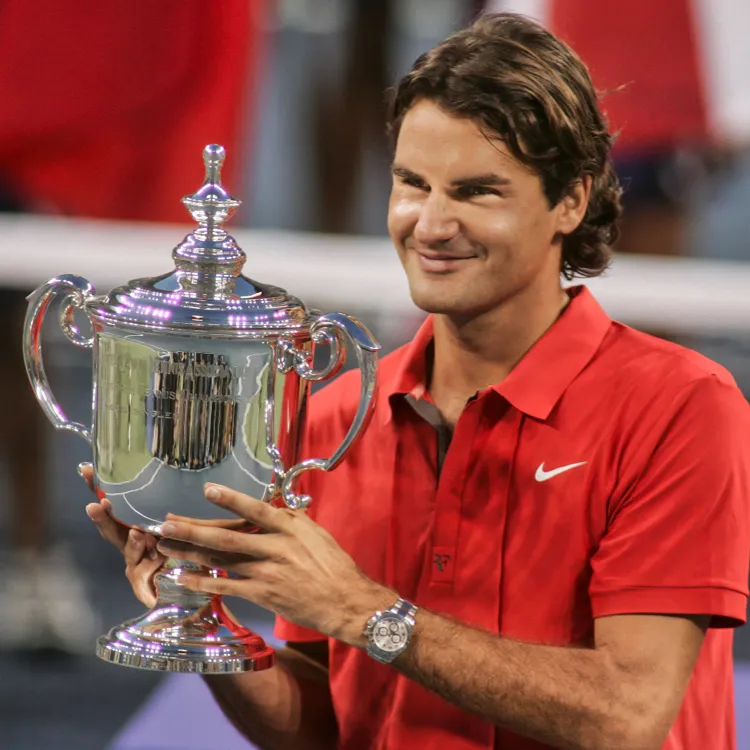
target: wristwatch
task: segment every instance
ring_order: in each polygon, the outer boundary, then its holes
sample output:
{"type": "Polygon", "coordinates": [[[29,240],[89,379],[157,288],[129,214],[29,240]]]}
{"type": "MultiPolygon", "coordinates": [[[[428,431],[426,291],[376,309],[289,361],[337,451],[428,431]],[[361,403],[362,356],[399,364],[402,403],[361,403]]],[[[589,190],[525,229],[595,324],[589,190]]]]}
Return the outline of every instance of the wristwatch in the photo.
{"type": "Polygon", "coordinates": [[[388,664],[392,662],[407,649],[414,629],[417,607],[400,597],[391,608],[385,611],[377,611],[367,622],[364,633],[368,640],[367,653],[373,658],[381,663],[388,664]]]}

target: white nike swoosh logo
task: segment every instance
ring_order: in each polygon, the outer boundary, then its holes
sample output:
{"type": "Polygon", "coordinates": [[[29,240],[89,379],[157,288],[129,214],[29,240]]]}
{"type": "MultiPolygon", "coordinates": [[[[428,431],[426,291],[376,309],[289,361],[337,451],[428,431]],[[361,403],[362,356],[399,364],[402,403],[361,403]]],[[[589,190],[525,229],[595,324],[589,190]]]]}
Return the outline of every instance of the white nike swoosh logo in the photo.
{"type": "Polygon", "coordinates": [[[588,462],[584,461],[567,465],[548,471],[544,471],[544,461],[537,469],[535,475],[535,480],[538,482],[544,482],[558,475],[575,468],[586,464],[588,462]]]}

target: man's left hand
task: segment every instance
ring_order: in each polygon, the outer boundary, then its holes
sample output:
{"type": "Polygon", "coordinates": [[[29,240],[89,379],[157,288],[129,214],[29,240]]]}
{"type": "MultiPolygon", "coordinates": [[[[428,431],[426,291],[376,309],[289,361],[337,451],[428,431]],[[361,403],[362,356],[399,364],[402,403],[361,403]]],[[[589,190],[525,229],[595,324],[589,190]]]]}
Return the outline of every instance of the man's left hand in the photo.
{"type": "Polygon", "coordinates": [[[261,529],[261,533],[244,533],[233,529],[170,518],[162,525],[162,538],[157,547],[162,554],[235,574],[238,579],[186,572],[180,576],[179,583],[190,590],[241,597],[273,611],[289,621],[354,645],[364,646],[362,631],[367,620],[376,610],[390,607],[397,598],[396,593],[368,579],[328,532],[309,518],[305,512],[278,508],[223,486],[209,484],[204,488],[207,499],[261,529]]]}

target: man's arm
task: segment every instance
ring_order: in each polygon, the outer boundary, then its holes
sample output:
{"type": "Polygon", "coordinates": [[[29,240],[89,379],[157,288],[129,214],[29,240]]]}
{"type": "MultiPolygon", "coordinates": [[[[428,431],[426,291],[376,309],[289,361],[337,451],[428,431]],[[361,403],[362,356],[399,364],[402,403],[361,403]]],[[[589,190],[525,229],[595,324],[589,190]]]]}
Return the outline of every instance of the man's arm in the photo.
{"type": "MultiPolygon", "coordinates": [[[[619,615],[595,618],[595,648],[566,648],[520,643],[478,630],[422,609],[418,614],[413,643],[395,665],[407,675],[461,708],[557,748],[624,750],[658,750],[675,719],[700,649],[709,616],[619,615]]],[[[397,593],[366,578],[328,532],[304,514],[278,509],[226,488],[209,487],[206,497],[266,530],[264,534],[245,534],[180,522],[162,525],[164,537],[158,546],[164,554],[237,573],[237,578],[217,578],[184,572],[179,580],[188,589],[246,598],[296,624],[361,648],[365,646],[363,627],[372,613],[388,608],[397,598],[397,593]]]]}
{"type": "Polygon", "coordinates": [[[332,750],[336,747],[337,727],[331,700],[328,678],[328,645],[326,641],[310,643],[291,643],[277,652],[277,664],[273,669],[234,675],[206,676],[205,681],[223,712],[243,736],[263,750],[332,750]]]}
{"type": "MultiPolygon", "coordinates": [[[[654,750],[660,749],[677,715],[699,651],[709,616],[683,617],[653,615],[620,615],[595,620],[595,649],[526,644],[483,632],[425,610],[418,611],[413,643],[393,666],[453,704],[492,723],[556,747],[565,749],[654,750]]],[[[342,634],[343,639],[364,649],[366,640],[355,630],[342,634]]]]}

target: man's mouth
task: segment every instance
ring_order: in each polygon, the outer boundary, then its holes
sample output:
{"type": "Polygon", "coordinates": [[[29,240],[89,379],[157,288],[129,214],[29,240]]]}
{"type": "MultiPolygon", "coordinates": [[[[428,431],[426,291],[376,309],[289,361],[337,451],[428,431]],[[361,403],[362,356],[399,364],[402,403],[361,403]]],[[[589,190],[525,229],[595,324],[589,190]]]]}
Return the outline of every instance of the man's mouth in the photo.
{"type": "Polygon", "coordinates": [[[477,255],[458,255],[450,253],[430,251],[416,251],[418,263],[421,269],[429,273],[449,273],[463,268],[467,262],[476,259],[477,255]]]}

